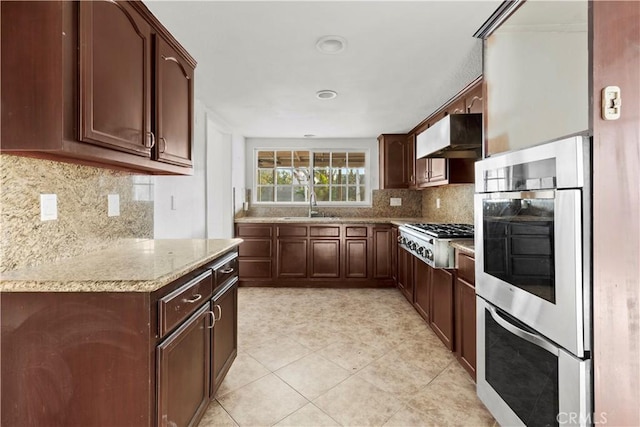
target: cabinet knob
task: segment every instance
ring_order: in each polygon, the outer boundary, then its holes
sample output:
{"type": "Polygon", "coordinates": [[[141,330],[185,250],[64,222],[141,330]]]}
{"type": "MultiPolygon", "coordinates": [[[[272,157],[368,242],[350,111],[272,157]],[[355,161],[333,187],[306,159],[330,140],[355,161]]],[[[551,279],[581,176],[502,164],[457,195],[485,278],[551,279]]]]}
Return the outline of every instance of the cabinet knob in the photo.
{"type": "Polygon", "coordinates": [[[220,273],[227,274],[233,273],[234,269],[230,267],[229,268],[225,268],[220,270],[220,273]]]}

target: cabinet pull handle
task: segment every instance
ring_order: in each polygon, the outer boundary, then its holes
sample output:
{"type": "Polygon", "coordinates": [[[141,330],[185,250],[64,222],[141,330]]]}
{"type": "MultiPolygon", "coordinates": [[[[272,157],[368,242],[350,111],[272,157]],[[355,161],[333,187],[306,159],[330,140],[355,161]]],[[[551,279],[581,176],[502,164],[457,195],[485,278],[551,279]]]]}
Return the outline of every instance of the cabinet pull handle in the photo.
{"type": "MultiPolygon", "coordinates": [[[[150,134],[151,142],[148,148],[153,148],[155,145],[155,136],[153,132],[148,132],[149,136],[150,134]]],[[[145,141],[145,145],[146,147],[146,143],[145,141]]]]}
{"type": "Polygon", "coordinates": [[[475,101],[484,99],[482,97],[474,96],[471,101],[467,107],[467,112],[470,113],[472,107],[475,102],[475,101]]]}
{"type": "Polygon", "coordinates": [[[458,108],[456,108],[453,112],[452,114],[460,113],[464,113],[464,111],[462,109],[458,108]]]}
{"type": "Polygon", "coordinates": [[[210,329],[213,329],[215,325],[216,320],[215,315],[213,311],[208,311],[207,314],[209,314],[211,317],[211,325],[206,328],[210,329]]]}
{"type": "Polygon", "coordinates": [[[229,268],[225,268],[220,270],[221,273],[225,274],[229,274],[233,272],[234,270],[234,268],[230,267],[229,268]]]}
{"type": "Polygon", "coordinates": [[[187,299],[183,299],[183,302],[190,303],[194,303],[198,301],[202,298],[202,295],[200,294],[196,294],[191,297],[192,298],[187,299]]]}
{"type": "Polygon", "coordinates": [[[160,153],[164,153],[166,149],[167,143],[165,138],[163,137],[161,137],[160,140],[162,143],[160,151],[160,153]]]}
{"type": "Polygon", "coordinates": [[[222,310],[221,306],[216,304],[214,307],[214,313],[217,308],[218,312],[218,317],[214,319],[217,321],[219,321],[221,319],[222,315],[222,310]]]}

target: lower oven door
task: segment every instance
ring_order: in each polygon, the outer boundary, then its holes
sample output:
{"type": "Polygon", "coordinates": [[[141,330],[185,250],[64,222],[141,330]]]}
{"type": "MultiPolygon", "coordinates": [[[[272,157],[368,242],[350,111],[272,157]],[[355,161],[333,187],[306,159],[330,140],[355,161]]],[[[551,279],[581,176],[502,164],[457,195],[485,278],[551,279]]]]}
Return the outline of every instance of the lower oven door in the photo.
{"type": "Polygon", "coordinates": [[[500,424],[504,426],[548,426],[569,425],[584,426],[591,425],[591,361],[577,358],[482,299],[477,297],[477,392],[479,397],[500,424]]]}
{"type": "Polygon", "coordinates": [[[581,189],[533,191],[475,194],[476,291],[479,295],[579,357],[583,357],[590,348],[590,307],[589,280],[585,265],[584,247],[582,197],[581,189]]]}

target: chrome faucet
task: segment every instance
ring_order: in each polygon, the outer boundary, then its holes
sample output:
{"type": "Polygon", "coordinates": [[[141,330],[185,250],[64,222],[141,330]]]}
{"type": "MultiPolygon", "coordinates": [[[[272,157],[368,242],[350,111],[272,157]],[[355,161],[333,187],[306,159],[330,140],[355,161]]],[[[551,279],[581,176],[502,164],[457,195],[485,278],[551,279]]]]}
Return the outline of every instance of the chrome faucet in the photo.
{"type": "Polygon", "coordinates": [[[317,207],[316,196],[315,192],[311,188],[310,191],[309,208],[308,217],[310,218],[318,214],[318,212],[314,210],[313,211],[313,207],[317,207]]]}

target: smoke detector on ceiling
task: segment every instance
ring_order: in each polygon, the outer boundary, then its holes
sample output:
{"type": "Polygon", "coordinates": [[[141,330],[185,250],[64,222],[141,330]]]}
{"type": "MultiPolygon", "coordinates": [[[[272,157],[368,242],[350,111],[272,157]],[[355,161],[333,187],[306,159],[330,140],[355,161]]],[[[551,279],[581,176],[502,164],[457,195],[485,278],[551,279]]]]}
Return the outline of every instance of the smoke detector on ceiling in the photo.
{"type": "Polygon", "coordinates": [[[346,49],[347,45],[346,39],[340,36],[328,35],[329,36],[324,36],[318,39],[316,43],[316,47],[319,52],[327,54],[338,54],[342,52],[346,49]]]}

